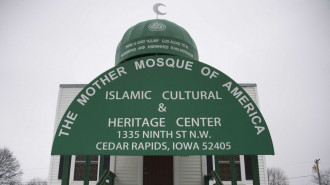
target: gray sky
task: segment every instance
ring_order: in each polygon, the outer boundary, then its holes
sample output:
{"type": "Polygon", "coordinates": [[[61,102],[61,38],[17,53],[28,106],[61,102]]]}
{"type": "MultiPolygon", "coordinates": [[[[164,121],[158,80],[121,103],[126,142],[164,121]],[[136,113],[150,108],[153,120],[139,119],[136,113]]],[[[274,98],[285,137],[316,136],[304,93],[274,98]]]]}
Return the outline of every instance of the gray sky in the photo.
{"type": "MultiPolygon", "coordinates": [[[[221,0],[185,1],[165,0],[160,1],[167,6],[159,8],[168,14],[160,17],[176,23],[186,29],[194,39],[198,48],[200,60],[220,70],[239,83],[257,83],[261,111],[265,118],[273,139],[276,156],[267,156],[267,166],[282,167],[290,178],[302,176],[311,175],[314,159],[320,158],[320,169],[330,168],[329,124],[330,106],[329,96],[330,92],[330,0],[221,0]]],[[[0,0],[0,147],[6,146],[12,150],[20,162],[24,171],[23,181],[36,177],[47,178],[49,169],[51,149],[59,84],[87,83],[114,65],[116,47],[126,30],[139,22],[155,18],[152,7],[157,1],[116,1],[104,0],[96,1],[74,0],[69,1],[15,0],[0,0]]],[[[299,185],[312,184],[309,178],[295,178],[290,180],[290,185],[299,185]]]]}

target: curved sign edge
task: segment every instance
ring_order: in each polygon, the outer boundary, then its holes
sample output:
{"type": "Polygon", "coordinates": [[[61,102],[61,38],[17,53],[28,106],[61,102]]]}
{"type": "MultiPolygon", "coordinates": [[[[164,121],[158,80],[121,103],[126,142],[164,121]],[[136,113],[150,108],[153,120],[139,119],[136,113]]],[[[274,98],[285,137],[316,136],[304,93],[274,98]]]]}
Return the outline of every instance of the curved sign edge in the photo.
{"type": "MultiPolygon", "coordinates": [[[[266,153],[254,153],[253,151],[236,153],[234,154],[240,154],[245,155],[243,154],[256,155],[260,154],[269,155],[274,155],[274,151],[273,144],[269,130],[267,125],[258,107],[251,98],[245,91],[241,86],[228,76],[219,70],[209,65],[202,62],[184,57],[177,57],[169,55],[161,55],[157,57],[163,57],[182,58],[193,63],[199,63],[203,66],[205,66],[216,73],[223,75],[229,79],[231,84],[227,84],[228,86],[228,90],[231,90],[230,89],[229,85],[231,85],[237,87],[240,92],[241,90],[244,94],[254,106],[259,113],[260,116],[264,123],[263,127],[265,132],[264,134],[268,135],[269,138],[271,143],[271,150],[270,150],[266,153]]],[[[72,107],[74,103],[78,101],[79,98],[81,98],[82,94],[98,79],[106,74],[108,74],[112,71],[116,71],[120,70],[122,66],[129,65],[128,63],[132,63],[135,61],[142,59],[147,59],[155,56],[151,56],[147,57],[143,57],[134,59],[118,65],[114,67],[107,70],[94,79],[87,85],[82,89],[70,104],[70,105],[65,112],[59,124],[58,125],[56,133],[54,137],[51,155],[60,155],[63,153],[60,153],[54,149],[54,143],[56,143],[56,141],[61,132],[61,129],[66,122],[65,123],[66,118],[65,115],[70,116],[70,110],[72,110],[72,107]]],[[[73,155],[83,155],[83,153],[70,153],[73,155]]],[[[73,119],[75,115],[71,113],[71,118],[73,119]]],[[[199,155],[197,154],[191,154],[194,155],[199,155]]],[[[111,155],[111,152],[108,153],[111,155]]],[[[68,153],[64,153],[62,154],[66,154],[68,153]]],[[[132,154],[128,154],[126,155],[130,155],[132,154]]],[[[213,154],[209,154],[207,155],[211,155],[213,154]]],[[[142,154],[137,154],[140,155],[142,154]]],[[[149,154],[144,154],[147,155],[149,154]]]]}

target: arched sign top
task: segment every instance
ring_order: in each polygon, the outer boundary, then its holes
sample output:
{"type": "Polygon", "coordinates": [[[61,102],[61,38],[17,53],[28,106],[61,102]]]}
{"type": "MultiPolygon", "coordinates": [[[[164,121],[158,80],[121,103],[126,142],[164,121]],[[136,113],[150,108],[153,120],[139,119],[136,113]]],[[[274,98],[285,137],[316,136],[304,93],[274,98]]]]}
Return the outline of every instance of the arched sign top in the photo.
{"type": "Polygon", "coordinates": [[[52,155],[180,155],[211,155],[218,154],[231,155],[235,154],[250,155],[273,155],[274,151],[271,137],[264,118],[254,102],[240,86],[222,72],[206,64],[188,58],[165,55],[139,58],[126,62],[104,72],[87,85],[77,96],[66,111],[57,129],[52,148],[52,155]]]}

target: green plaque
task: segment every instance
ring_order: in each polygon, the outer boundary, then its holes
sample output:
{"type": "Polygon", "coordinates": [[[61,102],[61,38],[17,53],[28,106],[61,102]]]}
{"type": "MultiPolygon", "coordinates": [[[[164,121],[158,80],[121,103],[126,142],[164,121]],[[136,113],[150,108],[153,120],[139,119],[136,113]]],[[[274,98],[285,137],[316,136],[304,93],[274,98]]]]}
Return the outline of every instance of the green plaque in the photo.
{"type": "Polygon", "coordinates": [[[274,155],[274,150],[270,134],[263,116],[253,101],[241,87],[230,78],[215,68],[195,60],[186,58],[166,55],[159,55],[133,59],[117,66],[101,74],[91,82],[78,94],[65,113],[59,125],[53,142],[52,155],[171,155],[211,155],[218,154],[231,155],[235,154],[250,155],[274,155]]]}

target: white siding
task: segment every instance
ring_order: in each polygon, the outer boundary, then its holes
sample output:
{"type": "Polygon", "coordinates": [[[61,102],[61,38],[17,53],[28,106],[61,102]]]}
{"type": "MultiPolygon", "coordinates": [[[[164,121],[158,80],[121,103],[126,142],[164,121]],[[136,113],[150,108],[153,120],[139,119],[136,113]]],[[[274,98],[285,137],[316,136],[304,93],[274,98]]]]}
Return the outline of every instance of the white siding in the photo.
{"type": "Polygon", "coordinates": [[[138,173],[140,169],[139,168],[139,156],[116,156],[115,171],[116,176],[115,181],[115,185],[138,185],[139,179],[139,173],[138,173]]]}
{"type": "Polygon", "coordinates": [[[58,173],[60,161],[60,157],[57,155],[55,156],[51,156],[50,174],[50,180],[49,184],[51,185],[55,184],[59,184],[62,182],[58,180],[58,173]]]}
{"type": "Polygon", "coordinates": [[[265,156],[261,155],[258,156],[259,167],[260,183],[260,185],[268,185],[267,175],[267,171],[265,163],[265,156]]]}
{"type": "Polygon", "coordinates": [[[259,103],[257,97],[257,90],[256,88],[258,87],[254,86],[242,86],[242,87],[246,92],[252,99],[257,105],[258,106],[260,105],[258,105],[259,103]]]}
{"type": "MultiPolygon", "coordinates": [[[[60,87],[59,92],[57,108],[57,110],[55,118],[54,131],[54,135],[55,135],[58,125],[60,122],[65,112],[78,93],[82,90],[82,87],[60,87]]],[[[60,156],[56,155],[55,156],[51,156],[50,169],[49,185],[60,185],[62,180],[58,180],[59,165],[60,161],[60,156]]],[[[73,162],[73,158],[72,156],[72,160],[73,162]]],[[[72,168],[71,171],[73,170],[72,168]]]]}
{"type": "Polygon", "coordinates": [[[178,185],[201,185],[203,184],[202,171],[202,156],[179,156],[178,159],[178,185]]]}

